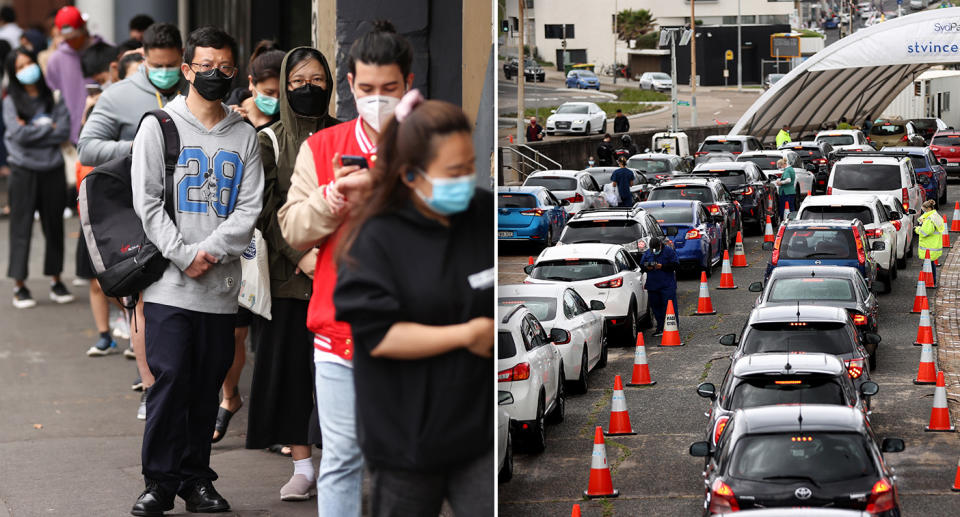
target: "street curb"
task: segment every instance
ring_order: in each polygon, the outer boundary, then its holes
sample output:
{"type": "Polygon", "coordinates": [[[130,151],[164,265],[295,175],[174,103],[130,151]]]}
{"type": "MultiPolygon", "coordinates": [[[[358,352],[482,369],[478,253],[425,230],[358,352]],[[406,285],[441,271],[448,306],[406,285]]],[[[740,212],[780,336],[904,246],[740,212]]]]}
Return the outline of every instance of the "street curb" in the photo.
{"type": "Polygon", "coordinates": [[[946,257],[938,271],[938,285],[934,302],[936,312],[934,316],[936,330],[939,345],[936,349],[938,367],[944,374],[951,419],[955,422],[959,422],[960,412],[960,253],[951,253],[945,249],[941,258],[946,257]]]}

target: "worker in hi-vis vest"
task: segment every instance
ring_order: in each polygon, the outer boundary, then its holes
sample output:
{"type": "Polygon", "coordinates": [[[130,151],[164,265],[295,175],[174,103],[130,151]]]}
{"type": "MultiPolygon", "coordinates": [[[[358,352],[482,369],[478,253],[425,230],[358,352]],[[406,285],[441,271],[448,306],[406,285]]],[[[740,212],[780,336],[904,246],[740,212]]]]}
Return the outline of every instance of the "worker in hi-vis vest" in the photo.
{"type": "Polygon", "coordinates": [[[935,261],[942,253],[943,240],[942,236],[946,229],[945,221],[936,210],[936,202],[932,199],[924,202],[922,205],[923,214],[918,219],[919,226],[915,227],[915,233],[920,236],[918,247],[918,256],[921,260],[926,258],[926,252],[930,252],[931,266],[935,283],[937,278],[935,261]]]}
{"type": "Polygon", "coordinates": [[[781,129],[776,136],[776,142],[777,148],[780,148],[784,143],[788,143],[792,141],[791,136],[789,132],[789,128],[787,124],[784,124],[781,129]]]}

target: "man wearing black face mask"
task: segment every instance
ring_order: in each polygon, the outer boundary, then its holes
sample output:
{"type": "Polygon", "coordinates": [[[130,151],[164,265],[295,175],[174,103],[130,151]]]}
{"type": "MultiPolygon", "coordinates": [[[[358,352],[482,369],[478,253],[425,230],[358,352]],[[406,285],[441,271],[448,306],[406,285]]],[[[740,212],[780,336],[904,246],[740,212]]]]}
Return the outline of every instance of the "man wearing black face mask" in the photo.
{"type": "Polygon", "coordinates": [[[677,283],[675,272],[679,264],[677,255],[672,247],[663,245],[662,241],[657,237],[652,237],[649,242],[649,249],[642,255],[641,264],[647,274],[645,288],[648,292],[648,301],[657,322],[657,326],[653,336],[662,336],[668,302],[672,301],[679,320],[679,309],[676,296],[677,283]]]}

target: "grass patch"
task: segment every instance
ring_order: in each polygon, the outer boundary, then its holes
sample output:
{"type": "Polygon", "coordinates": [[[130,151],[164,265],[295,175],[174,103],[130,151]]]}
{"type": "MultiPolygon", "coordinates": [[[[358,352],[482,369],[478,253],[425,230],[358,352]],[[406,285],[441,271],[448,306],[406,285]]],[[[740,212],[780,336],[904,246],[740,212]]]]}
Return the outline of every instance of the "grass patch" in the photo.
{"type": "Polygon", "coordinates": [[[644,90],[637,88],[625,88],[616,91],[617,99],[620,101],[631,102],[656,102],[669,101],[671,96],[663,93],[650,90],[644,90]]]}
{"type": "Polygon", "coordinates": [[[612,394],[612,389],[606,388],[602,397],[594,402],[593,406],[588,416],[586,425],[579,432],[581,438],[592,437],[594,434],[597,420],[600,413],[610,402],[612,394]]]}
{"type": "Polygon", "coordinates": [[[598,107],[606,112],[608,117],[613,117],[617,109],[621,109],[625,115],[629,116],[630,115],[649,112],[659,109],[662,106],[648,104],[627,102],[600,102],[602,103],[597,103],[598,107]]]}
{"type": "Polygon", "coordinates": [[[614,514],[614,507],[613,502],[608,499],[604,498],[599,500],[599,504],[603,507],[603,514],[602,512],[603,517],[612,517],[614,514]]]}
{"type": "Polygon", "coordinates": [[[713,359],[712,359],[706,363],[704,369],[699,378],[699,383],[701,383],[705,381],[708,376],[710,371],[712,367],[713,359]]]}

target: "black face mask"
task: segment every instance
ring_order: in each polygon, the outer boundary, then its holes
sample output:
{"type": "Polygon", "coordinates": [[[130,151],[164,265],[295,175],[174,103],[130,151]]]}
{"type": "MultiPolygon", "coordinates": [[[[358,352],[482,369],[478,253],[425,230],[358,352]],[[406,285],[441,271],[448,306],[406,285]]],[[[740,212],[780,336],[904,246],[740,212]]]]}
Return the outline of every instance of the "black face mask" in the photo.
{"type": "Polygon", "coordinates": [[[325,114],[327,110],[329,101],[329,95],[328,91],[318,86],[309,83],[297,89],[287,91],[287,99],[293,111],[300,115],[311,117],[317,117],[325,114]]]}
{"type": "Polygon", "coordinates": [[[232,84],[232,78],[225,75],[218,68],[204,74],[200,73],[195,73],[195,78],[192,84],[199,94],[205,99],[209,101],[222,101],[229,92],[232,84]]]}

